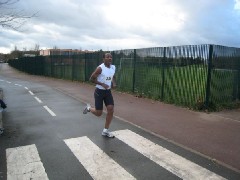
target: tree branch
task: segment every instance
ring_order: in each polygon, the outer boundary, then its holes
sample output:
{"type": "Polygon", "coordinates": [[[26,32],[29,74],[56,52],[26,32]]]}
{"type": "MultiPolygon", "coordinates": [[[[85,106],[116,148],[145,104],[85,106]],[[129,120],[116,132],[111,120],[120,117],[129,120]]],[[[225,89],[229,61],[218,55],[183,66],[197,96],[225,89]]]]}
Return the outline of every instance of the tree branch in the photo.
{"type": "Polygon", "coordinates": [[[12,29],[18,31],[19,31],[20,27],[24,25],[28,18],[29,19],[37,16],[37,13],[35,13],[31,15],[26,15],[23,10],[18,11],[14,12],[11,8],[8,8],[19,1],[20,0],[0,0],[0,9],[1,9],[5,10],[5,14],[4,11],[1,13],[0,14],[0,26],[4,28],[12,29]],[[10,10],[11,9],[11,12],[9,12],[10,10]]]}

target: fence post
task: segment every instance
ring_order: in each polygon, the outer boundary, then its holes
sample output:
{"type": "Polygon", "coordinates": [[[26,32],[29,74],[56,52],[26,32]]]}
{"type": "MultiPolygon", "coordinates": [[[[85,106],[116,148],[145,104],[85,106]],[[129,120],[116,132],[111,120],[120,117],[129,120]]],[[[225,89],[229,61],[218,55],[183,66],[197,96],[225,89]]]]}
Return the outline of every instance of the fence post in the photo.
{"type": "Polygon", "coordinates": [[[51,73],[50,71],[50,76],[53,77],[53,62],[52,57],[53,56],[49,55],[50,61],[50,69],[51,73]]]}
{"type": "Polygon", "coordinates": [[[165,66],[166,62],[165,64],[166,58],[166,47],[164,47],[164,54],[162,64],[162,83],[161,98],[162,102],[164,99],[164,92],[165,78],[165,66]]]}
{"type": "Polygon", "coordinates": [[[136,62],[136,49],[134,49],[134,54],[133,67],[133,82],[132,91],[134,94],[135,88],[135,76],[136,62]]]}
{"type": "Polygon", "coordinates": [[[238,63],[238,67],[237,70],[238,68],[237,77],[237,83],[238,81],[237,89],[238,93],[237,94],[237,99],[240,100],[240,61],[238,61],[237,65],[238,63]]]}
{"type": "Polygon", "coordinates": [[[61,79],[65,79],[65,65],[64,61],[65,57],[64,59],[65,56],[64,55],[60,55],[61,61],[60,67],[61,69],[61,79]]]}
{"type": "Polygon", "coordinates": [[[209,52],[208,67],[207,78],[206,91],[205,104],[205,108],[208,108],[209,106],[210,91],[211,79],[212,64],[213,52],[213,45],[210,45],[209,48],[209,52]]]}
{"type": "Polygon", "coordinates": [[[47,66],[46,68],[47,64],[46,56],[42,56],[43,60],[43,72],[44,74],[42,75],[46,76],[47,72],[47,66]]]}
{"type": "Polygon", "coordinates": [[[74,71],[75,59],[77,55],[72,55],[72,78],[71,78],[73,82],[74,80],[75,72],[74,71]]]}
{"type": "Polygon", "coordinates": [[[84,68],[85,73],[83,74],[85,74],[85,78],[84,78],[86,83],[87,79],[87,67],[86,62],[87,64],[86,58],[87,54],[86,56],[86,51],[84,55],[84,61],[85,59],[84,63],[85,67],[84,68]]]}
{"type": "Polygon", "coordinates": [[[115,52],[113,51],[111,52],[112,56],[112,64],[115,64],[115,52]]]}

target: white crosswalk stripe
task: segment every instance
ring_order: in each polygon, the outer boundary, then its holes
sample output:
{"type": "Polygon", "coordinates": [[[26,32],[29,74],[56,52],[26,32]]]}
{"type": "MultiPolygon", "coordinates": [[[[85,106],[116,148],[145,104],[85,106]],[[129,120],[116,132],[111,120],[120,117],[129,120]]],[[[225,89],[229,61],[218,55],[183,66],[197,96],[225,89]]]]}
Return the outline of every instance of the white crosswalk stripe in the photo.
{"type": "Polygon", "coordinates": [[[19,179],[23,180],[30,179],[48,180],[48,178],[42,163],[39,156],[37,149],[35,145],[27,145],[29,146],[24,146],[13,148],[6,149],[7,163],[7,179],[10,180],[15,180],[19,179]]]}
{"type": "MultiPolygon", "coordinates": [[[[173,174],[182,179],[201,180],[209,179],[214,180],[221,180],[225,178],[210,171],[188,160],[149,140],[130,130],[126,129],[113,132],[117,139],[118,139],[154,162],[173,174]]],[[[106,179],[131,180],[136,178],[128,172],[102,150],[87,137],[83,135],[83,137],[72,138],[63,140],[71,151],[88,172],[93,179],[99,180],[106,179]]],[[[29,145],[27,146],[22,146],[14,148],[10,148],[6,149],[7,165],[7,180],[24,179],[35,179],[48,180],[48,176],[41,161],[36,145],[29,145]]]]}
{"type": "Polygon", "coordinates": [[[107,155],[97,146],[88,138],[85,136],[83,137],[75,138],[64,140],[67,145],[71,150],[73,153],[86,169],[93,178],[93,179],[100,180],[110,179],[127,180],[136,179],[118,164],[107,155]]]}
{"type": "Polygon", "coordinates": [[[196,164],[170,151],[160,146],[141,136],[129,130],[121,130],[119,131],[115,131],[114,133],[116,137],[117,138],[125,143],[145,156],[158,164],[179,177],[183,179],[195,180],[203,180],[208,179],[215,180],[219,180],[226,179],[196,164]]]}

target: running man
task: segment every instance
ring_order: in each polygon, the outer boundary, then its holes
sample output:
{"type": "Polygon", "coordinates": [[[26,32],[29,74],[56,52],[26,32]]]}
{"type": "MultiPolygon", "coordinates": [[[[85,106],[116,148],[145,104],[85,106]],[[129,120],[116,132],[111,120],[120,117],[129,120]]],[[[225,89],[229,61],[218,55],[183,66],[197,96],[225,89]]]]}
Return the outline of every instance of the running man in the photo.
{"type": "Polygon", "coordinates": [[[102,115],[103,109],[103,101],[107,109],[107,113],[106,117],[105,126],[102,132],[102,135],[110,138],[114,138],[114,136],[109,130],[110,125],[113,117],[114,107],[114,102],[113,97],[111,92],[111,88],[115,88],[116,86],[115,70],[115,66],[113,65],[112,64],[112,55],[109,53],[105,53],[103,59],[103,63],[97,67],[95,71],[91,74],[90,81],[96,84],[96,88],[94,93],[95,103],[95,108],[91,107],[89,103],[87,105],[83,111],[83,114],[87,114],[87,112],[90,112],[98,117],[102,115]]]}

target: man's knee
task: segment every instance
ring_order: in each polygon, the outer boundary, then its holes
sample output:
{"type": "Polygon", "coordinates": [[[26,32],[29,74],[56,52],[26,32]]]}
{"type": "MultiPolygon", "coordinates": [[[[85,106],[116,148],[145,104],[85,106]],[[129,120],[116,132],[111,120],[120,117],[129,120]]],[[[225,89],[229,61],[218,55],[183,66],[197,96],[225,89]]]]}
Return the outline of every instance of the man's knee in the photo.
{"type": "Polygon", "coordinates": [[[107,108],[107,112],[109,113],[113,113],[114,111],[114,106],[112,105],[108,105],[107,108]]]}

